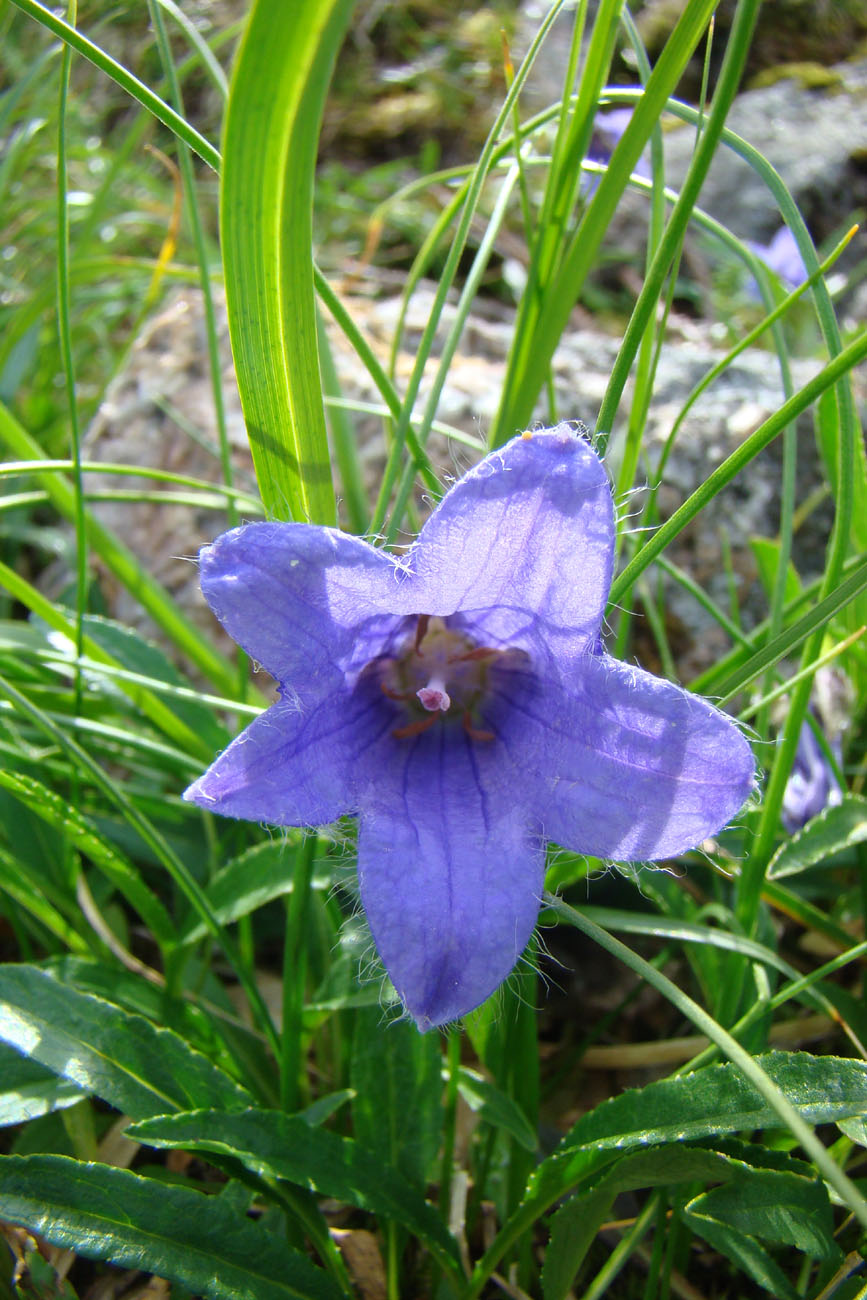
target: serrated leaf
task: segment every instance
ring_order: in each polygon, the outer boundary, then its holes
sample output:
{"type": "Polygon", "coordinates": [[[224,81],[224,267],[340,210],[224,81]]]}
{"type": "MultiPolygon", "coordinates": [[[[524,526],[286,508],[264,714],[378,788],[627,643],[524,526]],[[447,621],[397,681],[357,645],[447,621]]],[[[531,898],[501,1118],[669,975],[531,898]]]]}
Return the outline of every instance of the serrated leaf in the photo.
{"type": "MultiPolygon", "coordinates": [[[[234,922],[274,899],[292,892],[295,855],[299,841],[287,839],[256,844],[231,861],[216,874],[205,892],[214,915],[222,925],[234,922]]],[[[315,864],[311,887],[320,890],[330,889],[333,874],[327,861],[315,864]]],[[[185,943],[198,942],[207,932],[203,923],[194,917],[180,940],[185,943]]]]}
{"type": "Polygon", "coordinates": [[[740,1168],[724,1155],[704,1148],[684,1146],[667,1146],[637,1152],[622,1158],[585,1194],[571,1197],[551,1218],[551,1234],[542,1274],[544,1300],[564,1300],[571,1288],[576,1274],[619,1192],[645,1187],[672,1185],[683,1181],[724,1179],[737,1177],[740,1168]]]}
{"type": "Polygon", "coordinates": [[[681,1217],[687,1226],[706,1241],[716,1250],[730,1260],[760,1286],[771,1294],[774,1300],[802,1300],[781,1269],[760,1243],[735,1229],[712,1219],[682,1212],[681,1217]]]}
{"type": "Polygon", "coordinates": [[[716,1187],[693,1199],[687,1207],[687,1212],[720,1222],[744,1234],[775,1244],[794,1246],[805,1254],[824,1259],[838,1259],[841,1252],[833,1237],[834,1225],[830,1201],[824,1184],[817,1180],[782,1171],[752,1169],[748,1177],[739,1178],[737,1183],[716,1187]]]}
{"type": "Polygon", "coordinates": [[[86,1093],[96,1095],[136,1119],[206,1105],[227,1109],[244,1107],[251,1099],[244,1089],[170,1030],[158,1028],[145,1018],[127,1013],[109,1002],[63,985],[35,966],[0,966],[0,1039],[74,1084],[86,1093]]]}
{"type": "Polygon", "coordinates": [[[159,1147],[177,1147],[234,1157],[259,1176],[282,1179],[400,1223],[432,1248],[454,1268],[459,1266],[457,1247],[437,1212],[380,1152],[367,1150],[358,1142],[310,1124],[306,1118],[257,1108],[231,1114],[201,1110],[182,1115],[162,1116],[131,1126],[126,1132],[135,1140],[159,1147]]]}
{"type": "Polygon", "coordinates": [[[458,1077],[458,1089],[461,1096],[470,1109],[477,1113],[484,1122],[507,1133],[529,1152],[535,1152],[538,1147],[538,1138],[522,1109],[505,1093],[477,1072],[461,1066],[458,1077]]]}
{"type": "MultiPolygon", "coordinates": [[[[606,1101],[581,1118],[563,1138],[559,1147],[537,1167],[530,1179],[529,1194],[548,1202],[597,1172],[620,1151],[637,1146],[675,1142],[778,1126],[780,1118],[733,1064],[725,1063],[628,1091],[606,1101]]],[[[755,1059],[803,1118],[812,1123],[834,1122],[867,1111],[867,1063],[835,1057],[814,1057],[806,1053],[770,1052],[755,1059]]]]}
{"type": "Polygon", "coordinates": [[[604,1190],[570,1198],[552,1217],[550,1223],[550,1238],[546,1249],[541,1279],[544,1300],[566,1300],[589,1247],[610,1210],[614,1196],[604,1190]]]}
{"type": "Polygon", "coordinates": [[[20,1054],[5,1044],[0,1044],[0,1126],[17,1124],[71,1105],[82,1099],[84,1094],[74,1083],[60,1078],[37,1062],[20,1054]]]}
{"type": "Polygon", "coordinates": [[[59,1156],[1,1156],[0,1161],[0,1217],[23,1226],[52,1243],[91,1258],[158,1275],[211,1300],[339,1300],[340,1293],[323,1272],[286,1245],[284,1237],[241,1215],[221,1199],[100,1164],[87,1164],[59,1156]]]}
{"type": "Polygon", "coordinates": [[[129,902],[161,944],[173,942],[175,936],[174,927],[162,904],[144,883],[140,874],[123,854],[103,836],[92,822],[53,791],[31,777],[0,770],[0,784],[48,824],[59,830],[77,851],[87,856],[129,902]]]}
{"type": "Polygon", "coordinates": [[[827,807],[781,845],[769,864],[768,878],[776,879],[795,874],[822,863],[837,853],[867,840],[867,797],[846,793],[839,804],[827,807]]]}

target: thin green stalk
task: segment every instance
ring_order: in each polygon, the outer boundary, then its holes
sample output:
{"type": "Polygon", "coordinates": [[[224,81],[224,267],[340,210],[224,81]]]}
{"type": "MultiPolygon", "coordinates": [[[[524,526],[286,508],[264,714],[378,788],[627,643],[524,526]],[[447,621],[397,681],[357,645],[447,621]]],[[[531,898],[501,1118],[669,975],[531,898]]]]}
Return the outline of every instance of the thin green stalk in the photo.
{"type": "Polygon", "coordinates": [[[750,46],[751,35],[758,13],[761,0],[739,0],[712,105],[676,204],[647,274],[624,336],[599,412],[597,425],[604,439],[611,432],[622,392],[635,356],[659,299],[664,280],[682,242],[692,211],[720,140],[726,117],[739,87],[750,46]]]}
{"type": "Polygon", "coordinates": [[[713,10],[713,0],[692,0],[682,13],[653,70],[643,94],[643,112],[634,114],[611,158],[609,166],[563,254],[558,271],[556,293],[547,294],[534,328],[516,331],[515,345],[509,360],[501,404],[490,431],[489,444],[498,447],[520,429],[526,429],[548,365],[596,255],[622,193],[655,124],[713,10]]]}
{"type": "MultiPolygon", "coordinates": [[[[69,267],[70,239],[68,202],[67,133],[67,115],[71,58],[71,48],[65,44],[61,54],[58,120],[57,174],[57,304],[59,343],[68,413],[73,465],[74,520],[76,539],[76,584],[75,643],[77,660],[82,657],[84,637],[83,621],[87,600],[88,574],[83,480],[81,460],[81,443],[76,388],[75,366],[72,343],[69,267]]],[[[73,696],[75,715],[81,714],[82,690],[81,670],[76,668],[74,674],[73,696]]],[[[68,0],[68,20],[74,28],[77,18],[77,0],[68,0]]]]}
{"type": "Polygon", "coordinates": [[[424,330],[395,431],[394,440],[383,480],[383,487],[370,530],[374,535],[380,532],[385,521],[387,497],[398,471],[408,428],[420,388],[426,362],[430,355],[442,312],[462,256],[482,191],[493,164],[496,144],[508,120],[541,45],[565,0],[556,0],[537,32],[489,133],[468,186],[459,221],[436,292],[429,320],[424,330]]]}
{"type": "Polygon", "coordinates": [[[318,841],[317,833],[311,832],[305,838],[295,857],[293,867],[293,888],[286,900],[286,926],[284,940],[282,1006],[283,1011],[282,1042],[280,1057],[280,1099],[282,1108],[289,1113],[298,1110],[306,1093],[306,1084],[302,1077],[303,1012],[307,974],[307,927],[312,876],[318,841]]]}
{"type": "MultiPolygon", "coordinates": [[[[235,484],[228,433],[217,327],[205,235],[198,204],[190,149],[183,140],[179,142],[178,157],[187,209],[199,270],[199,281],[203,304],[210,379],[218,435],[223,483],[231,491],[235,484]]],[[[149,8],[171,101],[179,116],[184,117],[183,98],[162,13],[169,0],[149,0],[149,8]]],[[[230,528],[238,523],[238,512],[230,495],[227,499],[227,517],[230,528]]]]}
{"type": "MultiPolygon", "coordinates": [[[[218,688],[227,693],[235,690],[235,672],[179,608],[162,586],[144,567],[137,557],[101,522],[88,512],[85,519],[88,543],[125,587],[134,593],[144,608],[164,630],[178,649],[183,651],[218,688]]],[[[40,465],[49,461],[40,445],[19,423],[4,405],[0,402],[0,440],[18,457],[38,462],[32,471],[48,493],[56,509],[68,520],[75,517],[75,491],[64,476],[50,472],[42,473],[40,465]]]]}
{"type": "Polygon", "coordinates": [[[458,1085],[461,1060],[461,1034],[454,1028],[450,1028],[447,1037],[447,1062],[446,1093],[443,1111],[443,1144],[439,1190],[439,1210],[444,1221],[448,1223],[451,1204],[451,1193],[454,1168],[454,1157],[457,1115],[458,1085]]]}
{"type": "Polygon", "coordinates": [[[606,1293],[658,1216],[658,1209],[661,1199],[659,1191],[649,1196],[644,1206],[628,1229],[623,1234],[603,1266],[590,1284],[582,1294],[582,1300],[599,1300],[606,1293]]]}
{"type": "MultiPolygon", "coordinates": [[[[508,206],[512,191],[519,174],[517,167],[513,167],[502,182],[501,189],[460,296],[452,326],[443,345],[437,371],[418,430],[419,442],[424,446],[431,430],[439,400],[448,375],[448,370],[457,348],[463,328],[485,271],[508,206]]],[[[410,464],[406,468],[396,496],[394,507],[386,534],[386,544],[393,542],[401,525],[409,500],[415,477],[414,465],[410,464]]],[[[381,492],[376,514],[386,505],[381,492]]]]}
{"type": "Polygon", "coordinates": [[[793,686],[808,676],[812,678],[818,669],[825,666],[856,643],[867,631],[867,626],[862,626],[824,653],[812,664],[783,681],[760,698],[751,702],[745,709],[741,710],[738,716],[741,721],[745,720],[789,693],[793,686]]]}

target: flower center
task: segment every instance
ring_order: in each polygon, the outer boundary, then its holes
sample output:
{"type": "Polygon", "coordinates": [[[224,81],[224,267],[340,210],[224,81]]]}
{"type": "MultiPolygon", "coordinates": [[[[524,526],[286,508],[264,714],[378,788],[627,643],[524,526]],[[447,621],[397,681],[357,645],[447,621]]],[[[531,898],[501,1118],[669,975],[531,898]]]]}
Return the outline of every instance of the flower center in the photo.
{"type": "Polygon", "coordinates": [[[494,740],[494,733],[474,726],[474,716],[488,689],[491,667],[508,652],[477,644],[466,632],[450,628],[442,617],[418,615],[415,633],[399,654],[382,662],[380,685],[383,692],[389,699],[404,703],[411,720],[391,733],[396,737],[403,738],[420,734],[439,720],[451,717],[460,719],[467,734],[474,740],[494,740]]]}

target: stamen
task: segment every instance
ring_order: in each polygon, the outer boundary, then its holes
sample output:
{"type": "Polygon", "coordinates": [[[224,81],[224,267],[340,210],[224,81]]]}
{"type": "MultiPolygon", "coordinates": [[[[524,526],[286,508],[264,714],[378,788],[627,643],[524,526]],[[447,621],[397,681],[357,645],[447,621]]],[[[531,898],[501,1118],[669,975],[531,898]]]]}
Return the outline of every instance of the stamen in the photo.
{"type": "Polygon", "coordinates": [[[427,633],[430,620],[430,615],[422,614],[418,616],[414,645],[415,652],[420,656],[422,655],[421,644],[427,633]]]}
{"type": "Polygon", "coordinates": [[[448,663],[453,663],[475,661],[498,656],[501,652],[495,648],[484,646],[479,646],[468,652],[455,656],[449,658],[448,663]]]}
{"type": "Polygon", "coordinates": [[[404,702],[412,698],[411,692],[397,692],[390,687],[384,682],[380,682],[380,689],[385,696],[391,700],[398,702],[404,702]]]}
{"type": "Polygon", "coordinates": [[[463,729],[471,740],[482,742],[492,741],[496,739],[495,733],[487,730],[478,729],[473,726],[470,711],[466,710],[463,715],[462,720],[463,729]]]}
{"type": "Polygon", "coordinates": [[[438,714],[434,713],[425,718],[396,729],[391,732],[392,736],[399,739],[410,738],[418,735],[429,729],[438,719],[438,714]]]}

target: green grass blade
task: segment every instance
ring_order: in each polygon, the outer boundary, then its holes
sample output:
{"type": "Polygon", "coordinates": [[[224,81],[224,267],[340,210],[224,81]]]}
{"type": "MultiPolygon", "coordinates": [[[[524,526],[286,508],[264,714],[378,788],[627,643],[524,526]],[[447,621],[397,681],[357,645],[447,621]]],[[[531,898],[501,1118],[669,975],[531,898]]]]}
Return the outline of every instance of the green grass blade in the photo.
{"type": "MultiPolygon", "coordinates": [[[[143,607],[171,639],[224,694],[233,695],[236,689],[236,672],[211,645],[171,599],[163,587],[147,571],[138,559],[114,534],[91,515],[86,514],[87,541],[123,585],[135,594],[143,607]]],[[[19,459],[43,462],[47,459],[42,448],[0,402],[0,439],[19,459]]],[[[41,466],[36,465],[33,474],[42,484],[56,509],[68,520],[75,519],[75,494],[72,486],[65,476],[48,471],[43,473],[41,466]]]]}
{"type": "Polygon", "coordinates": [[[219,170],[220,159],[219,151],[147,86],[97,45],[36,0],[11,0],[15,5],[92,63],[112,79],[179,138],[183,140],[215,171],[219,170]]]}
{"type": "Polygon", "coordinates": [[[283,0],[256,0],[233,75],[225,130],[221,218],[229,324],[240,394],[260,488],[268,515],[333,525],[336,517],[319,368],[312,263],[312,188],[322,107],[333,61],[352,9],[352,0],[298,0],[288,9],[283,0]]]}
{"type": "Polygon", "coordinates": [[[490,432],[490,446],[499,446],[519,430],[527,428],[532,417],[533,408],[553,354],[623,192],[644,147],[714,9],[713,0],[696,0],[685,8],[658,61],[643,93],[641,111],[635,113],[613,154],[607,170],[578,227],[562,254],[555,287],[540,301],[525,310],[516,329],[515,345],[510,358],[501,404],[490,432]]]}
{"type": "Polygon", "coordinates": [[[617,605],[639,576],[720,490],[766,446],[786,428],[788,424],[867,355],[867,332],[859,335],[772,416],[767,420],[729,456],[653,535],[613,582],[609,599],[611,609],[617,605]]]}

